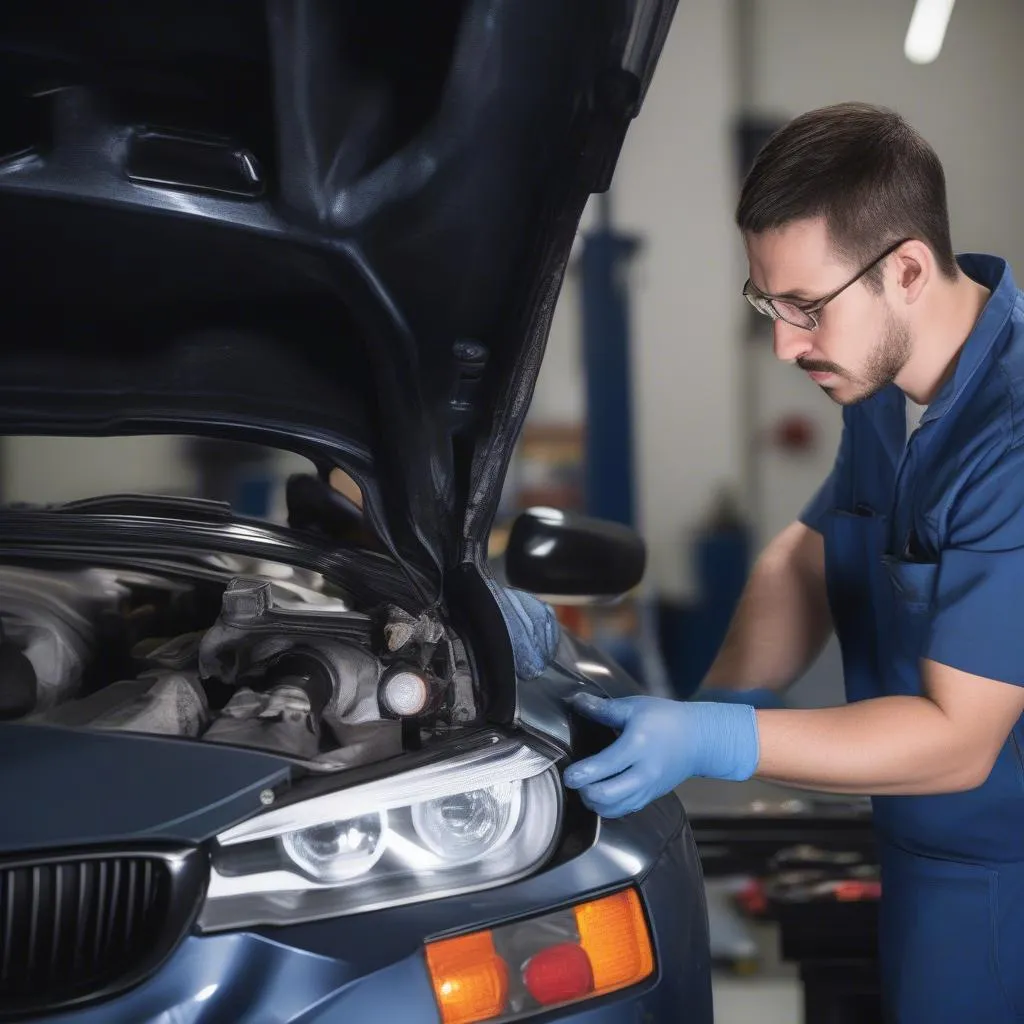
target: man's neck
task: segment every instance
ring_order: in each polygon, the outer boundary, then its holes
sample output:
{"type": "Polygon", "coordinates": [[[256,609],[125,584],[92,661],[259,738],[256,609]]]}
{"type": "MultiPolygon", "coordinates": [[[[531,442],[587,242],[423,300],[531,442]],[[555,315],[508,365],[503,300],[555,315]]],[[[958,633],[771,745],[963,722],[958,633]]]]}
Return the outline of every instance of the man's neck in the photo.
{"type": "Polygon", "coordinates": [[[912,401],[920,405],[928,405],[955,370],[960,351],[978,320],[990,296],[990,290],[979,284],[958,269],[956,281],[942,282],[927,311],[914,329],[914,351],[895,382],[912,401]]]}

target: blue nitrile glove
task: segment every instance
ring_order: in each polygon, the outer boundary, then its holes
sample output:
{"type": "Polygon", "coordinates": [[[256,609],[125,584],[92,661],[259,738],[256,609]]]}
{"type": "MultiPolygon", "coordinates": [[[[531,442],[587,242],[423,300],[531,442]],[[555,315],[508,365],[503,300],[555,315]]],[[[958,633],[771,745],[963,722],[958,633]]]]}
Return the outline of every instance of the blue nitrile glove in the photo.
{"type": "Polygon", "coordinates": [[[694,775],[742,782],[755,773],[760,755],[756,713],[750,705],[683,701],[647,696],[604,699],[578,693],[569,703],[573,710],[589,718],[620,731],[621,735],[603,751],[567,767],[563,775],[567,787],[580,790],[583,802],[602,817],[613,818],[637,811],[694,775]]]}
{"type": "Polygon", "coordinates": [[[689,700],[695,702],[704,702],[746,704],[758,709],[781,709],[786,707],[784,696],[777,691],[767,688],[756,688],[744,690],[739,690],[716,688],[708,688],[697,691],[689,700]]]}
{"type": "Polygon", "coordinates": [[[553,660],[560,640],[560,629],[553,608],[528,593],[498,586],[495,590],[501,612],[508,628],[512,645],[517,675],[525,679],[534,679],[543,673],[553,660]]]}

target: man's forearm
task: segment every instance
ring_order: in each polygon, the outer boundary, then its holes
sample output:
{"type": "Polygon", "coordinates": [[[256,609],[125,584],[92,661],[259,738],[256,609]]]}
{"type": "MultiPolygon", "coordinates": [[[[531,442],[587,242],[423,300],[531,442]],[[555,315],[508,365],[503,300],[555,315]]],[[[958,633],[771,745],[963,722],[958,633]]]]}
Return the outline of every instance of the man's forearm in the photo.
{"type": "Polygon", "coordinates": [[[746,689],[760,688],[783,689],[804,673],[820,652],[832,628],[825,587],[823,543],[821,537],[800,524],[794,524],[773,540],[754,567],[722,647],[703,683],[704,687],[746,689]]]}
{"type": "Polygon", "coordinates": [[[933,700],[922,696],[889,696],[826,709],[757,711],[760,751],[757,778],[827,792],[880,795],[948,793],[973,788],[983,783],[992,765],[976,749],[963,743],[962,731],[933,700]]]}

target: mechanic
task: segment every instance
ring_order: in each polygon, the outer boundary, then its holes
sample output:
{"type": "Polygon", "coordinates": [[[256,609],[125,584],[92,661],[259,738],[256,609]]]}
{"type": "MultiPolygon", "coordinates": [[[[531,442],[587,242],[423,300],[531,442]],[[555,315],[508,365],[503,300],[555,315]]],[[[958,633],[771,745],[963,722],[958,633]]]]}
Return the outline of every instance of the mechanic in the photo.
{"type": "Polygon", "coordinates": [[[883,1000],[899,1024],[984,1024],[1024,1020],[1024,448],[1024,302],[1003,259],[952,253],[943,166],[930,146],[896,113],[862,104],[845,104],[805,113],[778,131],[759,154],[743,185],[736,217],[748,254],[750,278],[742,294],[773,322],[775,354],[803,371],[843,409],[843,436],[832,472],[801,516],[770,543],[757,561],[721,650],[696,698],[686,702],[652,697],[575,698],[575,709],[621,733],[605,750],[566,769],[565,781],[605,818],[634,812],[692,775],[741,781],[753,777],[818,791],[872,795],[883,878],[880,945],[883,1000]],[[809,667],[834,627],[842,649],[846,704],[832,709],[787,709],[777,695],[809,667]]]}

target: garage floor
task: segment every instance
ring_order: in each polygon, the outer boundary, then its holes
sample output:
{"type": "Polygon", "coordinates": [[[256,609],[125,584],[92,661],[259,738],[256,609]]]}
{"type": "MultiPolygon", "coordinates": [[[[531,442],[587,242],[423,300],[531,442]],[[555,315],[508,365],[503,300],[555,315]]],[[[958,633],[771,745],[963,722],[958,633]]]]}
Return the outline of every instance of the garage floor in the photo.
{"type": "Polygon", "coordinates": [[[713,980],[715,1024],[802,1024],[802,994],[795,968],[777,961],[775,929],[769,926],[757,926],[751,929],[761,951],[762,962],[759,972],[750,976],[740,976],[724,971],[716,972],[713,980]]]}

